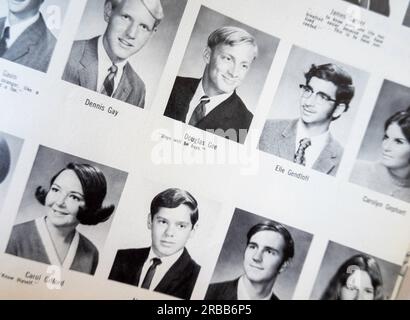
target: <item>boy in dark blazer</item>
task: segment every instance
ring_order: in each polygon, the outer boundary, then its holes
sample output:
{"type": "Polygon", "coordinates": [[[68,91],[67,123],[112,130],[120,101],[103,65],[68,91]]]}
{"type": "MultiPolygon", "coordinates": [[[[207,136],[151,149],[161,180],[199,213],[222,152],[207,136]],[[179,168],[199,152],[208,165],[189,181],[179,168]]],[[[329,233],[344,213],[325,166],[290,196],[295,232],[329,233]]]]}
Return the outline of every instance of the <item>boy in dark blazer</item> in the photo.
{"type": "Polygon", "coordinates": [[[203,55],[204,60],[206,65],[201,79],[177,77],[166,108],[164,115],[173,119],[184,122],[203,130],[209,131],[226,138],[240,143],[244,143],[253,115],[246,107],[241,98],[237,95],[236,90],[244,80],[258,52],[258,48],[254,37],[241,28],[226,26],[216,30],[208,37],[208,43],[203,55]]]}
{"type": "Polygon", "coordinates": [[[186,191],[174,188],[170,188],[160,193],[152,200],[150,213],[148,217],[148,227],[151,231],[152,247],[137,249],[118,250],[110,273],[109,279],[152,290],[184,299],[190,299],[201,267],[191,258],[185,245],[194,234],[197,226],[198,216],[198,205],[194,197],[186,191]]]}

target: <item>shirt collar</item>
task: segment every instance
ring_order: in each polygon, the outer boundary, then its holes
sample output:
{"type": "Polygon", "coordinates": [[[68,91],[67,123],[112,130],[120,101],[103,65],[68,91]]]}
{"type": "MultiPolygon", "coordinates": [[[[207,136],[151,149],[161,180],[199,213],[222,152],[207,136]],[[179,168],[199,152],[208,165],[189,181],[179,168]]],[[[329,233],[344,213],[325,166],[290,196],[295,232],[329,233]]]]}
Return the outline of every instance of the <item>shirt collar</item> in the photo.
{"type": "MultiPolygon", "coordinates": [[[[244,275],[240,277],[238,281],[238,285],[237,294],[238,300],[252,300],[245,286],[244,279],[245,276],[244,275]]],[[[274,286],[272,286],[271,292],[265,297],[258,300],[270,300],[274,293],[273,290],[274,286]]]]}
{"type": "MultiPolygon", "coordinates": [[[[100,36],[98,40],[98,69],[100,73],[102,74],[98,76],[102,79],[101,85],[104,80],[108,74],[110,68],[113,64],[106,51],[103,44],[103,36],[100,36]]],[[[126,60],[119,62],[115,65],[119,68],[115,77],[115,88],[122,76],[124,68],[127,62],[127,60],[126,60]]]]}
{"type": "Polygon", "coordinates": [[[10,23],[9,17],[7,16],[3,30],[7,27],[9,27],[10,31],[10,40],[11,38],[13,43],[26,29],[37,21],[40,17],[40,13],[38,13],[32,17],[29,18],[17,23],[12,26],[10,23]]]}
{"type": "Polygon", "coordinates": [[[153,258],[157,258],[161,260],[161,266],[165,266],[169,267],[173,265],[180,257],[182,254],[184,250],[182,249],[176,253],[172,255],[168,256],[161,257],[161,258],[156,255],[151,246],[150,251],[147,260],[151,266],[151,262],[153,258]]]}
{"type": "MultiPolygon", "coordinates": [[[[225,93],[210,97],[211,96],[207,96],[210,98],[210,102],[215,103],[218,105],[225,100],[230,97],[233,93],[234,92],[229,92],[231,93],[225,93]]],[[[203,80],[201,79],[199,84],[197,88],[197,93],[196,91],[195,95],[196,97],[198,92],[198,101],[202,96],[206,95],[203,88],[203,80]]]]}
{"type": "Polygon", "coordinates": [[[312,145],[322,145],[324,146],[328,141],[330,137],[330,133],[329,130],[319,135],[313,136],[309,136],[309,135],[303,124],[301,120],[299,120],[297,124],[297,128],[296,133],[297,131],[296,137],[296,141],[298,146],[299,141],[305,138],[309,138],[311,141],[312,145]]]}

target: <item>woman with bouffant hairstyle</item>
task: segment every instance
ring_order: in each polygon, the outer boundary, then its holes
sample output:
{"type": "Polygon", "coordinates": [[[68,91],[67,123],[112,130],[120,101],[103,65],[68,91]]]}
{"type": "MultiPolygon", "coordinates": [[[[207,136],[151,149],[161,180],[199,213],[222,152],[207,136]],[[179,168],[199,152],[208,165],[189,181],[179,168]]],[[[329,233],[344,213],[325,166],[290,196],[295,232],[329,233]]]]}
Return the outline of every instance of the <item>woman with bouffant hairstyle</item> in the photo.
{"type": "Polygon", "coordinates": [[[91,241],[77,231],[76,227],[80,224],[92,226],[108,220],[114,210],[114,206],[103,207],[103,202],[107,192],[107,185],[105,177],[101,170],[95,166],[87,164],[71,163],[51,178],[49,189],[37,188],[35,194],[36,199],[44,206],[46,216],[14,226],[6,251],[7,253],[28,259],[50,264],[93,275],[98,265],[98,250],[91,241]]]}
{"type": "Polygon", "coordinates": [[[357,254],[345,261],[339,268],[330,281],[321,298],[321,300],[383,300],[383,284],[381,272],[377,261],[372,257],[362,254],[357,254]]]}

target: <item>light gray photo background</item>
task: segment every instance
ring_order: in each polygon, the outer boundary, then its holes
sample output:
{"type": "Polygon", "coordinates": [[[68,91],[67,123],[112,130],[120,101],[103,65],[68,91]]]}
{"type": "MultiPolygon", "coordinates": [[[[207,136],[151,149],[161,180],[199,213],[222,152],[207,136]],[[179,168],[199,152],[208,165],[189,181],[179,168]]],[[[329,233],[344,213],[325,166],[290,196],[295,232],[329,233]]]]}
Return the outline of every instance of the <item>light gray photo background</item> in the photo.
{"type": "Polygon", "coordinates": [[[403,22],[403,26],[404,25],[408,27],[410,27],[410,3],[406,11],[405,17],[403,22]]]}
{"type": "Polygon", "coordinates": [[[7,134],[3,132],[0,132],[0,139],[5,139],[8,145],[10,152],[10,164],[9,171],[4,181],[0,185],[0,210],[1,210],[4,202],[7,195],[8,188],[12,179],[13,175],[20,153],[23,143],[23,139],[7,134]]]}
{"type": "MultiPolygon", "coordinates": [[[[234,280],[243,274],[243,260],[247,239],[246,235],[251,227],[257,224],[265,221],[269,221],[269,219],[250,213],[240,209],[236,209],[219,256],[211,281],[213,283],[234,280]]],[[[287,269],[278,275],[277,279],[274,286],[274,293],[282,300],[291,300],[306,258],[313,236],[308,233],[292,227],[284,225],[290,233],[295,243],[295,255],[287,269]]]]}
{"type": "Polygon", "coordinates": [[[115,209],[110,219],[97,225],[93,226],[78,225],[77,230],[89,239],[97,248],[101,252],[106,238],[110,229],[112,221],[116,213],[120,199],[127,177],[127,173],[95,162],[84,159],[56,150],[46,147],[40,146],[33,165],[19,208],[15,222],[15,224],[23,223],[46,215],[46,208],[38,202],[35,196],[36,187],[40,186],[48,190],[50,183],[52,177],[71,162],[89,164],[98,167],[103,173],[107,182],[107,194],[103,202],[103,206],[115,205],[115,209]]]}
{"type": "MultiPolygon", "coordinates": [[[[311,295],[311,300],[319,300],[330,281],[341,265],[348,259],[357,254],[362,254],[362,252],[339,244],[334,242],[329,242],[329,243],[322,261],[320,269],[315,282],[314,288],[311,295]]],[[[383,288],[384,296],[388,299],[392,293],[400,270],[400,266],[386,261],[370,255],[377,261],[381,271],[383,282],[383,288]]]]}
{"type": "MultiPolygon", "coordinates": [[[[49,29],[54,35],[57,39],[63,26],[64,20],[65,15],[70,4],[71,0],[45,0],[40,9],[40,10],[49,29]]],[[[8,0],[2,0],[0,3],[0,17],[8,16],[8,0]]]]}
{"type": "Polygon", "coordinates": [[[398,111],[405,110],[410,106],[410,88],[404,86],[387,80],[385,80],[381,89],[374,109],[361,145],[361,147],[358,155],[358,159],[361,160],[376,162],[380,159],[382,152],[382,144],[384,133],[384,129],[385,121],[391,116],[398,111]]]}
{"type": "MultiPolygon", "coordinates": [[[[128,60],[131,65],[145,83],[146,89],[145,109],[149,109],[155,96],[156,91],[171,48],[181,19],[187,2],[187,0],[161,0],[164,12],[164,17],[159,26],[157,31],[143,48],[128,60]]],[[[89,39],[101,35],[105,32],[107,25],[104,19],[104,0],[89,0],[84,11],[77,33],[75,40],[80,40],[89,39]]]]}
{"type": "Polygon", "coordinates": [[[355,87],[355,93],[348,110],[342,114],[340,118],[332,122],[329,129],[333,136],[340,142],[342,146],[346,145],[358,110],[360,106],[363,94],[368,80],[369,74],[361,70],[327,57],[318,54],[297,46],[293,46],[290,53],[281,79],[271,108],[266,119],[298,119],[300,116],[300,104],[301,90],[298,85],[306,83],[304,75],[314,63],[317,66],[322,64],[333,63],[337,64],[349,73],[353,80],[353,84],[355,87]]]}
{"type": "Polygon", "coordinates": [[[206,65],[203,56],[204,51],[207,46],[207,41],[209,36],[212,32],[220,27],[227,26],[233,26],[242,28],[254,36],[258,45],[259,55],[252,64],[250,69],[246,77],[239,88],[237,89],[237,93],[251,112],[255,113],[260,95],[263,88],[280,40],[277,38],[243,24],[229,17],[223,15],[206,7],[202,6],[200,10],[180,68],[178,75],[183,77],[202,78],[203,73],[206,65]]]}

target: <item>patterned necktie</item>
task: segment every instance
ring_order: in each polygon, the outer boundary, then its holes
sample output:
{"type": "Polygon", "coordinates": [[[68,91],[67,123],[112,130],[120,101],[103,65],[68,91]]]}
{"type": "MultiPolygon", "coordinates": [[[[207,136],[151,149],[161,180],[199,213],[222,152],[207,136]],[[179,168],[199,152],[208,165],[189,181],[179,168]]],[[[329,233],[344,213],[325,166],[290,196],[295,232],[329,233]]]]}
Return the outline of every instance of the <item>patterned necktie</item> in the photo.
{"type": "Polygon", "coordinates": [[[150,286],[154,275],[156,270],[156,267],[162,263],[162,261],[158,258],[153,258],[152,261],[152,263],[148,270],[142,283],[141,288],[149,289],[150,286]]]}
{"type": "Polygon", "coordinates": [[[210,98],[207,96],[202,96],[200,100],[200,102],[195,109],[193,113],[189,122],[189,125],[196,126],[205,116],[205,112],[206,110],[205,105],[210,102],[210,98]]]}
{"type": "Polygon", "coordinates": [[[101,93],[106,95],[110,97],[112,96],[114,89],[114,79],[118,71],[118,67],[114,64],[108,69],[109,73],[105,79],[103,84],[103,88],[101,92],[101,93]]]}
{"type": "Polygon", "coordinates": [[[311,146],[311,141],[309,138],[305,138],[301,140],[297,151],[294,156],[294,162],[298,164],[300,164],[304,166],[306,165],[305,152],[306,149],[310,146],[311,146]]]}
{"type": "Polygon", "coordinates": [[[4,54],[7,50],[8,49],[7,44],[7,40],[9,39],[10,35],[10,28],[8,27],[6,27],[3,32],[3,35],[1,39],[0,40],[0,57],[4,55],[4,54]]]}

